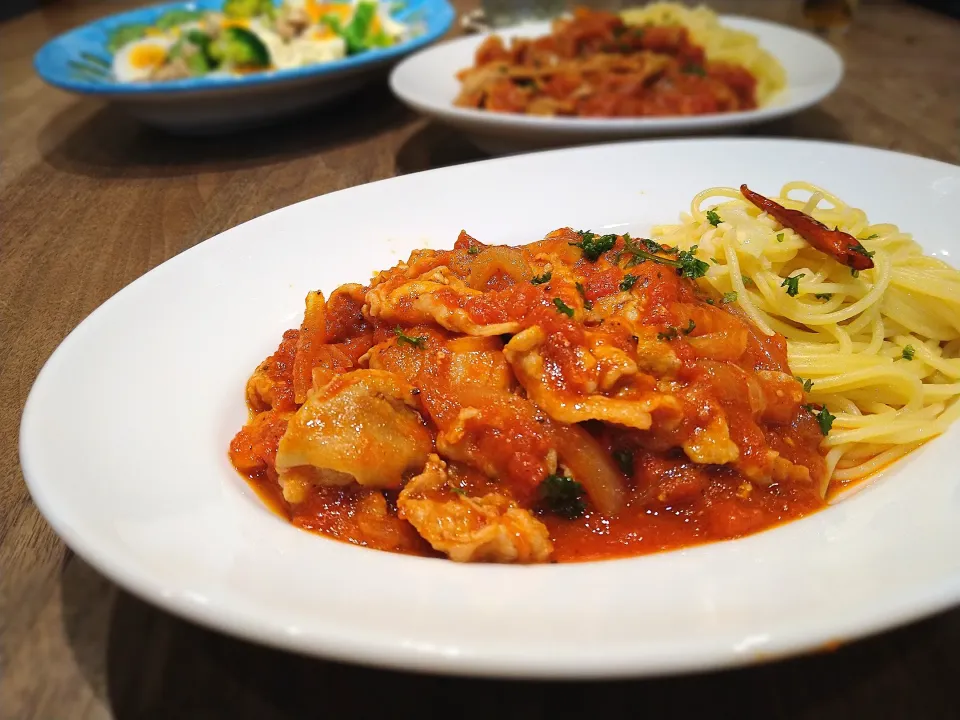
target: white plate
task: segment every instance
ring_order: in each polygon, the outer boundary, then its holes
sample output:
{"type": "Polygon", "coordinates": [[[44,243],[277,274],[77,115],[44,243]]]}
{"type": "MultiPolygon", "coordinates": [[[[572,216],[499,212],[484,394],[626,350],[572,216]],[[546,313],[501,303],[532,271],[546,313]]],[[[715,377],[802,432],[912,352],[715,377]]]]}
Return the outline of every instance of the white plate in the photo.
{"type": "Polygon", "coordinates": [[[298,530],[267,510],[227,462],[227,444],[245,419],[243,384],[254,367],[276,347],[282,330],[300,323],[306,291],[367,278],[421,246],[450,247],[462,227],[486,242],[528,242],[564,224],[644,233],[653,223],[673,220],[697,191],[715,184],[750,186],[773,193],[786,181],[800,178],[828,186],[879,221],[891,221],[914,233],[927,250],[957,259],[956,207],[960,206],[960,167],[888,152],[822,143],[749,140],[690,140],[607,145],[503,159],[410,175],[314,198],[238,226],[177,256],[124,289],[84,321],[48,360],[31,391],[21,425],[21,460],[32,496],[51,525],[75,551],[122,586],[176,614],[245,638],[307,653],[392,667],[467,674],[587,677],[656,674],[753,662],[856,637],[934,612],[960,601],[960,475],[956,458],[960,424],[841,503],[808,518],[744,539],[633,559],[530,567],[462,565],[359,548],[298,530]]]}
{"type": "MultiPolygon", "coordinates": [[[[787,72],[788,86],[763,107],[749,111],[685,117],[593,118],[538,117],[455,107],[453,103],[459,91],[456,72],[473,64],[475,50],[489,33],[444,43],[411,56],[394,68],[390,80],[391,88],[404,103],[430,117],[463,130],[475,145],[490,153],[514,152],[547,147],[654,135],[691,134],[730,129],[771,120],[801,111],[819,102],[835,90],[843,75],[843,61],[833,48],[813,35],[770,22],[736,16],[721,16],[724,26],[752,33],[758,38],[762,46],[777,57],[787,72]]],[[[549,23],[533,23],[497,33],[506,37],[531,37],[549,32],[549,23]]]]}

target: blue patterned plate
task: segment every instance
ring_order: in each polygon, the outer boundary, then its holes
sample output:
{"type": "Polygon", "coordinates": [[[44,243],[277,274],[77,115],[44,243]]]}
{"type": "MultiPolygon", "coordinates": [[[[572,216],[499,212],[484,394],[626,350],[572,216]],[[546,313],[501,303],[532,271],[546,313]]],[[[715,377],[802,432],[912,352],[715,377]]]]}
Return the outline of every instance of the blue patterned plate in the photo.
{"type": "Polygon", "coordinates": [[[394,18],[417,29],[413,38],[390,47],[374,49],[335,61],[237,76],[205,76],[166,81],[128,82],[115,80],[111,70],[112,55],[107,48],[108,38],[117,27],[133,23],[153,25],[162,14],[173,9],[198,10],[221,10],[223,0],[197,0],[189,3],[170,3],[142,8],[106,17],[69,31],[49,41],[37,53],[34,59],[35,69],[45,82],[70,92],[101,97],[116,103],[146,122],[173,130],[200,132],[211,132],[264,122],[331,100],[364,85],[402,58],[442,37],[452,25],[455,13],[446,0],[406,0],[401,8],[391,13],[394,18]]]}

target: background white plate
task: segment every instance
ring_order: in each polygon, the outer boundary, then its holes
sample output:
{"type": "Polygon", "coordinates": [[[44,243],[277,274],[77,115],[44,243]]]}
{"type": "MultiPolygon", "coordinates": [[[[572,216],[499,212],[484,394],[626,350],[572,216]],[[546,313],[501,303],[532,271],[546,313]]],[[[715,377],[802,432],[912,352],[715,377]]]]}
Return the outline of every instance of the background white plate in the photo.
{"type": "MultiPolygon", "coordinates": [[[[453,103],[461,86],[454,75],[460,70],[473,64],[475,50],[490,32],[441,44],[413,55],[393,69],[390,79],[391,88],[402,101],[421,113],[462,130],[481,149],[494,154],[565,145],[653,135],[688,134],[724,130],[767,121],[798,112],[819,102],[835,90],[843,75],[843,61],[833,48],[811,34],[774,23],[738,16],[721,16],[724,26],[753,33],[763,47],[777,57],[787,72],[788,86],[763,107],[749,111],[685,117],[595,118],[540,117],[455,107],[453,103]]],[[[549,23],[533,23],[498,32],[503,37],[532,37],[549,32],[549,23]]]]}
{"type": "Polygon", "coordinates": [[[960,167],[883,151],[799,141],[697,140],[620,144],[508,158],[401,177],[312,199],[253,220],[188,250],[136,281],[98,309],[65,340],[42,370],[28,399],[21,427],[21,460],[32,497],[58,534],[87,561],[134,593],[186,618],[253,640],[314,654],[387,666],[469,674],[574,677],[656,674],[752,662],[848,639],[925,615],[960,601],[960,472],[956,458],[960,424],[842,502],[813,516],[749,538],[627,560],[533,567],[473,566],[359,548],[300,531],[269,512],[227,462],[226,445],[244,420],[243,387],[249,372],[276,347],[283,329],[299,324],[306,291],[368,278],[372,270],[391,266],[417,246],[450,247],[462,227],[486,242],[527,242],[563,225],[645,233],[656,222],[671,221],[703,187],[747,183],[761,192],[773,192],[791,178],[824,184],[872,216],[914,232],[926,250],[957,258],[956,208],[960,205],[960,167]]]}

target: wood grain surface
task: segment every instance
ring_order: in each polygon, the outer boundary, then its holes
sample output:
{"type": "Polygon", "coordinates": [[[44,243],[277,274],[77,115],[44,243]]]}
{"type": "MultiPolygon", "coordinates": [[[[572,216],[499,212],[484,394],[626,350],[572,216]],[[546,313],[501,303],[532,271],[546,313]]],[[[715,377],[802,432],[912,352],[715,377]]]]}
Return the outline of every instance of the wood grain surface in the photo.
{"type": "MultiPolygon", "coordinates": [[[[584,684],[513,683],[436,678],[372,670],[299,657],[247,644],[183,622],[116,588],[63,545],[40,517],[24,486],[17,455],[18,422],[28,390],[45,359],[85,316],[119,289],[173,255],[235,224],[303,199],[385,177],[478,159],[482,156],[454,132],[423,121],[397,103],[381,85],[364,92],[347,108],[316,112],[268,130],[210,139],[180,139],[156,132],[95,101],[76,98],[46,87],[32,71],[31,56],[45,40],[72,26],[136,3],[61,1],[0,25],[0,718],[205,718],[392,717],[547,718],[564,710],[629,717],[898,718],[960,718],[960,609],[831,652],[749,669],[668,679],[584,684]]],[[[838,92],[816,109],[755,129],[750,134],[819,138],[890,148],[953,162],[960,162],[960,23],[901,2],[862,2],[851,30],[839,46],[847,62],[847,76],[838,92]]],[[[793,23],[799,18],[799,0],[714,2],[717,7],[793,23]]]]}

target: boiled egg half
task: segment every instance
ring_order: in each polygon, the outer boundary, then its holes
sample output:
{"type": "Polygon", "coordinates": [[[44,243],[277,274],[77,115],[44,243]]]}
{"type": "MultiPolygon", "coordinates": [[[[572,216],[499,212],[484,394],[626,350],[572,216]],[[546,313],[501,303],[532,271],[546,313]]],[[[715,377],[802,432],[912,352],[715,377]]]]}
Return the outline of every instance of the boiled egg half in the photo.
{"type": "Polygon", "coordinates": [[[116,80],[124,82],[131,82],[149,80],[152,76],[155,70],[163,64],[171,47],[175,42],[174,38],[166,36],[149,36],[128,43],[119,49],[114,56],[112,68],[116,80]]]}

